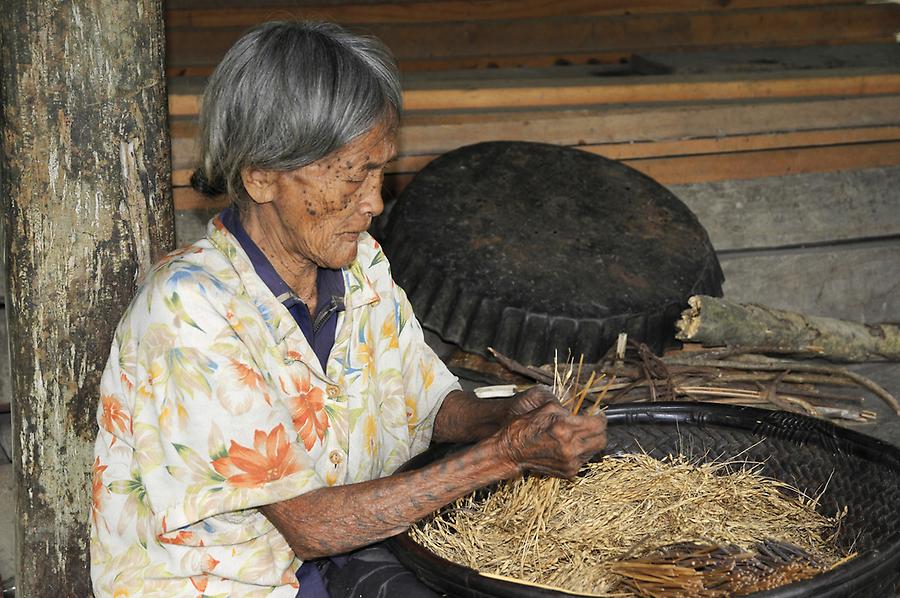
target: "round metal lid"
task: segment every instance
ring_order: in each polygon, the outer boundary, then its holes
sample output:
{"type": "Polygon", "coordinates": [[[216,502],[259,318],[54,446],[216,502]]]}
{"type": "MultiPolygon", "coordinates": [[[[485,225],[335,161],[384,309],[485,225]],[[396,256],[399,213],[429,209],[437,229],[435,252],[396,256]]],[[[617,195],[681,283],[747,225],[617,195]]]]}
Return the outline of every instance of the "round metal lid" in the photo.
{"type": "Polygon", "coordinates": [[[390,214],[384,245],[397,281],[407,292],[422,325],[465,350],[484,355],[489,345],[523,363],[548,363],[558,356],[583,354],[587,361],[600,359],[620,332],[659,348],[672,334],[674,321],[690,294],[721,295],[722,273],[708,236],[694,214],[666,188],[629,166],[582,151],[553,145],[521,142],[489,142],[459,148],[436,159],[418,173],[402,193],[390,214]]]}

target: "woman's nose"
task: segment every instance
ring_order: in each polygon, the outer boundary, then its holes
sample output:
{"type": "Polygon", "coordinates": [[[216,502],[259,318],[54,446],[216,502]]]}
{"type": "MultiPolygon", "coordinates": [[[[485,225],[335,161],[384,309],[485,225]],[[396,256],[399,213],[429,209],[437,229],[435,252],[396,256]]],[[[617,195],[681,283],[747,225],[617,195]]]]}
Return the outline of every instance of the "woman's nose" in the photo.
{"type": "Polygon", "coordinates": [[[372,182],[367,186],[360,205],[362,213],[369,214],[373,217],[380,215],[383,211],[384,207],[382,196],[383,172],[379,172],[377,176],[371,176],[372,182]]]}

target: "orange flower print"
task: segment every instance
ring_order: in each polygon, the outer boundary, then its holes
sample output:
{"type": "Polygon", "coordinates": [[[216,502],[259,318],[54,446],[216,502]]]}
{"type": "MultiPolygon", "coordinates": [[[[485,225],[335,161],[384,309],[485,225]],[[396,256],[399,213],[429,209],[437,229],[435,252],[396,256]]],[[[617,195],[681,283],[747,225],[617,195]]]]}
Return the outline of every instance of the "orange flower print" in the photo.
{"type": "Polygon", "coordinates": [[[317,441],[322,441],[329,426],[329,422],[325,407],[323,394],[320,388],[311,386],[308,376],[300,377],[292,375],[290,378],[295,394],[291,394],[282,381],[282,387],[285,392],[290,394],[288,402],[292,410],[292,419],[294,427],[298,432],[306,450],[311,450],[317,441]]]}
{"type": "Polygon", "coordinates": [[[204,575],[190,576],[190,580],[192,584],[198,591],[202,593],[206,590],[208,583],[208,575],[204,575]]]}
{"type": "Polygon", "coordinates": [[[117,428],[120,433],[131,432],[132,428],[131,418],[124,409],[120,401],[114,395],[101,395],[101,409],[100,424],[102,428],[115,436],[117,428]]]}
{"type": "Polygon", "coordinates": [[[99,457],[97,457],[92,467],[92,515],[96,524],[97,513],[101,510],[104,491],[108,492],[106,488],[103,484],[102,477],[103,472],[109,467],[101,464],[99,457]]]}
{"type": "Polygon", "coordinates": [[[232,358],[231,363],[237,372],[238,379],[245,387],[252,389],[259,389],[263,387],[264,380],[261,374],[251,367],[237,360],[232,358]]]}
{"type": "Polygon", "coordinates": [[[181,530],[177,532],[174,536],[169,536],[159,535],[158,538],[161,543],[177,545],[195,545],[193,532],[181,530]]]}
{"type": "Polygon", "coordinates": [[[205,554],[202,559],[202,570],[208,572],[214,570],[216,566],[220,563],[220,561],[207,554],[205,554]]]}
{"type": "Polygon", "coordinates": [[[227,479],[228,483],[236,487],[253,488],[283,478],[300,470],[283,425],[280,424],[268,434],[260,429],[255,431],[253,448],[246,447],[232,441],[227,456],[216,459],[212,463],[215,470],[227,479]]]}

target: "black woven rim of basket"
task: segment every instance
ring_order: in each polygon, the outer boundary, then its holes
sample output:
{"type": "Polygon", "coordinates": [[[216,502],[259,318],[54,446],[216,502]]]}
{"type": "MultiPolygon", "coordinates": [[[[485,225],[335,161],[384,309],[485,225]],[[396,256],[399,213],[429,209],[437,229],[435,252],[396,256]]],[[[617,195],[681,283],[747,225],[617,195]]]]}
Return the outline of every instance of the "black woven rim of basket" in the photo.
{"type": "MultiPolygon", "coordinates": [[[[674,402],[654,405],[641,404],[613,406],[606,411],[609,425],[607,454],[645,452],[659,458],[676,452],[701,461],[726,458],[742,453],[741,458],[762,464],[762,474],[783,480],[809,494],[822,491],[819,510],[831,516],[846,505],[848,509],[838,540],[843,547],[854,546],[859,556],[822,575],[751,596],[787,598],[801,597],[832,598],[853,596],[872,597],[891,595],[900,575],[900,449],[860,433],[801,415],[736,406],[674,402]]],[[[426,584],[450,596],[511,598],[515,597],[544,598],[578,595],[484,577],[474,570],[438,557],[403,534],[389,540],[388,545],[404,565],[414,571],[426,584]]],[[[408,462],[402,469],[416,469],[453,451],[456,447],[436,446],[408,462]]]]}
{"type": "Polygon", "coordinates": [[[552,363],[555,355],[583,355],[586,362],[599,361],[622,331],[660,353],[673,336],[675,320],[692,294],[721,295],[724,277],[715,251],[698,217],[668,189],[644,174],[620,162],[573,148],[533,142],[493,141],[462,147],[441,155],[418,172],[395,202],[382,240],[395,279],[407,293],[422,326],[465,351],[487,357],[487,346],[526,364],[552,363]]]}

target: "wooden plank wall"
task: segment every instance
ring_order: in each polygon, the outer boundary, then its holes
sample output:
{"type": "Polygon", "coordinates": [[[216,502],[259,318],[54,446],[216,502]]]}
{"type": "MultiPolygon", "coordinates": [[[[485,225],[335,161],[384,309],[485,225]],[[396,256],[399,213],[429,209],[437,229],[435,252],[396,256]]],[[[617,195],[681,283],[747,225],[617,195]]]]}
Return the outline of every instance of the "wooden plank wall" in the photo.
{"type": "Polygon", "coordinates": [[[170,96],[175,195],[181,241],[198,234],[197,223],[223,204],[197,196],[186,184],[196,161],[193,144],[203,79],[231,42],[247,27],[269,18],[328,18],[379,36],[395,51],[404,74],[404,111],[398,157],[389,167],[384,194],[395,197],[416,172],[439,154],[463,145],[493,139],[520,139],[572,146],[623,161],[674,189],[701,217],[722,257],[728,295],[799,310],[867,320],[900,319],[896,283],[900,261],[900,83],[900,5],[833,0],[575,0],[554,3],[541,0],[325,1],[276,5],[243,1],[240,8],[226,8],[230,1],[171,0],[168,13],[170,96]]]}
{"type": "Polygon", "coordinates": [[[555,2],[543,0],[425,0],[397,2],[272,3],[257,6],[225,0],[214,7],[183,1],[170,2],[167,20],[170,72],[180,74],[206,74],[244,29],[263,21],[281,18],[318,18],[336,21],[383,39],[393,50],[403,70],[441,70],[478,67],[547,66],[562,63],[617,62],[636,52],[648,52],[851,43],[892,42],[897,31],[898,15],[889,5],[866,5],[864,1],[816,0],[574,0],[555,2]]]}

